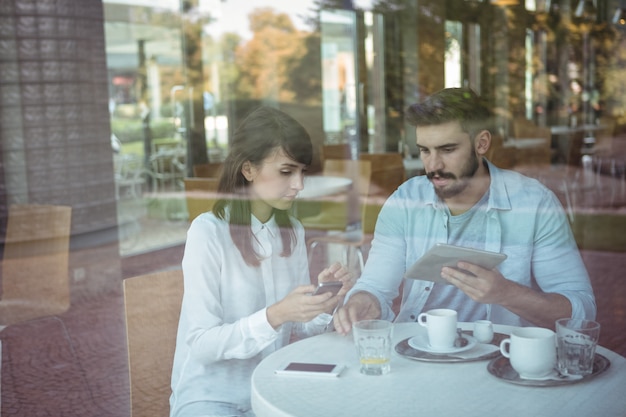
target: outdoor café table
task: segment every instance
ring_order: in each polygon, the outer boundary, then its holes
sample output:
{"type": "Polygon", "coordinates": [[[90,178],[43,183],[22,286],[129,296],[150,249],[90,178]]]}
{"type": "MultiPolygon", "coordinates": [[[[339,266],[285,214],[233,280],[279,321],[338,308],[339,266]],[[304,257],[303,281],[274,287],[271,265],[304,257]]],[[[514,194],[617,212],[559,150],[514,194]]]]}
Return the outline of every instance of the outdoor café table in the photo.
{"type": "Polygon", "coordinates": [[[316,213],[321,209],[319,203],[324,200],[332,200],[343,201],[347,198],[345,193],[349,190],[353,182],[350,178],[335,176],[313,175],[305,176],[304,183],[304,188],[298,193],[296,203],[293,210],[295,217],[301,216],[306,217],[311,215],[309,211],[316,213]]]}
{"type": "MultiPolygon", "coordinates": [[[[361,375],[351,334],[344,336],[332,332],[302,340],[287,346],[266,357],[257,367],[252,376],[252,407],[257,417],[340,417],[461,416],[465,417],[480,416],[534,417],[581,416],[624,417],[626,413],[626,358],[600,346],[596,352],[610,361],[609,367],[603,372],[581,382],[555,386],[527,386],[514,384],[493,375],[487,369],[490,360],[448,363],[418,361],[401,356],[393,349],[390,374],[380,376],[361,375]],[[338,378],[276,375],[275,370],[291,361],[344,364],[348,366],[338,378]]],[[[426,330],[416,323],[401,323],[394,326],[394,344],[426,330]]],[[[511,326],[494,325],[495,334],[510,334],[511,326]]],[[[472,323],[459,323],[464,330],[472,330],[472,323]]]]}
{"type": "Polygon", "coordinates": [[[304,188],[298,194],[298,199],[312,199],[344,192],[349,188],[352,183],[350,178],[332,176],[316,175],[312,175],[310,176],[306,176],[304,180],[304,188]]]}

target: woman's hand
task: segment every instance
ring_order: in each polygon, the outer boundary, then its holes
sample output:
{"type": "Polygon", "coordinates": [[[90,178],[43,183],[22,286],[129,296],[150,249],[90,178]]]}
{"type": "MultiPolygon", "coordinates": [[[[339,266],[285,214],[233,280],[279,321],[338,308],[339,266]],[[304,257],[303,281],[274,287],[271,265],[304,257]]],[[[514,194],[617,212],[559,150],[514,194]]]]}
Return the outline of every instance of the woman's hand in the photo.
{"type": "Polygon", "coordinates": [[[315,289],[315,285],[304,285],[296,288],[284,298],[278,302],[268,307],[266,311],[268,321],[275,329],[286,322],[307,322],[313,319],[320,314],[330,311],[337,305],[337,298],[330,293],[325,293],[318,295],[310,295],[315,289]]]}
{"type": "Polygon", "coordinates": [[[344,284],[336,296],[334,296],[329,292],[323,293],[319,295],[311,295],[315,290],[315,286],[311,285],[299,286],[284,298],[278,302],[268,307],[266,312],[269,323],[275,329],[286,322],[306,322],[311,320],[320,314],[333,312],[338,303],[352,287],[355,282],[354,274],[351,273],[339,263],[334,263],[329,267],[320,272],[318,276],[318,282],[340,281],[344,284]]]}
{"type": "Polygon", "coordinates": [[[354,286],[356,279],[355,275],[342,266],[340,263],[337,262],[320,272],[318,276],[318,282],[340,281],[344,284],[337,295],[340,299],[354,286]]]}

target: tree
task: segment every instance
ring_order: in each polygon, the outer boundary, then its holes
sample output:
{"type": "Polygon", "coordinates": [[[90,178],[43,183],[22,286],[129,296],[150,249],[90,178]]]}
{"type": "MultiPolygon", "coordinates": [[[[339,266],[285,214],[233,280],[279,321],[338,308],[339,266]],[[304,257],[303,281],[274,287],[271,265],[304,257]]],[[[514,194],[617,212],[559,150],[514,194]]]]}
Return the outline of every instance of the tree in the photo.
{"type": "Polygon", "coordinates": [[[253,32],[253,38],[248,42],[237,49],[235,58],[236,64],[240,71],[235,87],[237,98],[252,99],[272,99],[278,101],[291,101],[295,95],[286,88],[288,68],[288,62],[302,56],[303,40],[303,35],[297,31],[288,15],[283,13],[276,13],[270,8],[261,8],[254,11],[249,15],[250,21],[250,28],[253,32]]]}
{"type": "Polygon", "coordinates": [[[294,93],[294,98],[300,102],[315,103],[321,103],[322,95],[321,52],[321,41],[319,33],[313,33],[302,37],[302,46],[299,50],[297,55],[287,57],[286,62],[287,77],[285,86],[294,93]]]}

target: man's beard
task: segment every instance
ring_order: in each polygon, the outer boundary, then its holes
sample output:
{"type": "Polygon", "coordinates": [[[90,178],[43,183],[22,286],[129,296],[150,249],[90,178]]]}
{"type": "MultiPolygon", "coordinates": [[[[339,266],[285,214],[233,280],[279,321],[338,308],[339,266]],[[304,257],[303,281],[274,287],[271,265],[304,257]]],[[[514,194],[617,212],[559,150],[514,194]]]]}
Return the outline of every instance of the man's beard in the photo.
{"type": "Polygon", "coordinates": [[[444,188],[439,188],[435,186],[435,192],[439,198],[444,200],[456,196],[466,189],[469,184],[469,180],[475,175],[479,167],[479,162],[475,153],[472,151],[470,157],[462,169],[459,177],[449,172],[437,171],[427,173],[428,180],[431,180],[436,175],[444,179],[456,180],[456,182],[444,188]]]}

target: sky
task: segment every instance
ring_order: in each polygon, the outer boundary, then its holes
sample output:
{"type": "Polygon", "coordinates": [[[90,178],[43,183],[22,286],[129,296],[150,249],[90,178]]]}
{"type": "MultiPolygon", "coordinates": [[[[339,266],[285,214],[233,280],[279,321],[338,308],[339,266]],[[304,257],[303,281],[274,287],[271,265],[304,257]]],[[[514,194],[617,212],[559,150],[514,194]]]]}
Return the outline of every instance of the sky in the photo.
{"type": "MultiPolygon", "coordinates": [[[[200,4],[200,8],[210,12],[212,16],[218,17],[219,21],[215,24],[210,25],[210,33],[213,35],[218,35],[224,32],[235,32],[241,35],[245,39],[249,39],[253,36],[249,30],[248,14],[253,10],[262,7],[270,7],[279,12],[286,13],[290,15],[295,26],[299,29],[304,30],[309,29],[298,15],[310,15],[313,2],[312,0],[199,0],[200,4]]],[[[134,5],[175,10],[179,9],[180,0],[104,0],[105,3],[124,4],[134,5]]]]}

